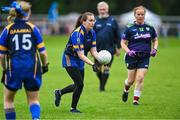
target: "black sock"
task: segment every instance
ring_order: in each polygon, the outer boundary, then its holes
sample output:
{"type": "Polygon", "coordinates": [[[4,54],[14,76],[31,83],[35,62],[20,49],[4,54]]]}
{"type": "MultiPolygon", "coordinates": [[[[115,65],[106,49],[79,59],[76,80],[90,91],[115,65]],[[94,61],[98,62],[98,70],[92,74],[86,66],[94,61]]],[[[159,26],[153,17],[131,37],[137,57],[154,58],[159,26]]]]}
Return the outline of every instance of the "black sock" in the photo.
{"type": "Polygon", "coordinates": [[[97,72],[96,74],[99,80],[99,84],[100,86],[99,87],[101,91],[102,89],[102,73],[101,72],[97,72]]]}
{"type": "Polygon", "coordinates": [[[96,74],[99,80],[101,80],[102,73],[101,72],[97,72],[96,74]]]}
{"type": "Polygon", "coordinates": [[[102,76],[102,81],[100,89],[103,90],[105,90],[105,86],[107,82],[109,75],[110,74],[103,73],[102,76]]]}

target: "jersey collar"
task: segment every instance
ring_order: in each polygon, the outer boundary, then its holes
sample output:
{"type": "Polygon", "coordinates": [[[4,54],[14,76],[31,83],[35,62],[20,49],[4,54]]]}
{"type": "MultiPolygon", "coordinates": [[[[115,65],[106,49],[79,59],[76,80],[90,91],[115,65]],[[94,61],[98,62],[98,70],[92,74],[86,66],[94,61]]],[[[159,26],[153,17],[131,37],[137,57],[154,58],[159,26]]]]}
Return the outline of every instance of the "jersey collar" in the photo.
{"type": "Polygon", "coordinates": [[[81,27],[85,34],[89,34],[91,33],[91,31],[90,29],[88,33],[87,33],[86,29],[82,24],[81,27]]]}
{"type": "Polygon", "coordinates": [[[145,25],[145,21],[143,24],[137,24],[135,20],[134,23],[134,24],[138,26],[144,26],[145,25]]]}
{"type": "Polygon", "coordinates": [[[14,22],[27,22],[29,20],[25,19],[15,18],[14,22]]]}

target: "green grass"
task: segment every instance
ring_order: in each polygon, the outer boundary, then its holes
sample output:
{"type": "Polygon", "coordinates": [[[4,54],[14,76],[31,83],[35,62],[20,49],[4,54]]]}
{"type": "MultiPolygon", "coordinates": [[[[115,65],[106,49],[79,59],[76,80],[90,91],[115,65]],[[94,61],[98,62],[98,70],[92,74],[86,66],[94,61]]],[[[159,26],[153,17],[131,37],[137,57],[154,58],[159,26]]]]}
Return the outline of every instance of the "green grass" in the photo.
{"type": "MultiPolygon", "coordinates": [[[[132,106],[133,91],[133,87],[131,88],[130,93],[129,99],[126,104],[122,102],[121,98],[124,82],[126,78],[127,74],[123,58],[124,52],[121,53],[120,57],[115,57],[114,62],[112,66],[111,73],[109,80],[106,87],[107,91],[105,92],[99,92],[98,89],[99,82],[94,72],[92,71],[91,66],[86,65],[85,78],[85,84],[84,89],[79,102],[78,107],[84,114],[71,114],[69,111],[71,103],[71,94],[67,94],[62,97],[62,101],[60,109],[54,106],[54,96],[53,91],[58,88],[62,88],[67,85],[72,83],[72,81],[65,71],[61,66],[61,57],[66,43],[68,39],[67,36],[45,36],[44,38],[49,56],[49,60],[50,64],[49,72],[43,76],[43,84],[40,93],[40,99],[41,107],[42,111],[41,116],[42,119],[180,119],[180,62],[180,39],[179,41],[175,38],[172,37],[167,41],[160,40],[160,46],[158,50],[158,54],[156,57],[151,59],[150,67],[147,75],[145,78],[145,83],[143,92],[140,101],[140,106],[132,106]]],[[[17,114],[17,119],[31,119],[27,103],[25,94],[24,89],[17,92],[15,99],[15,106],[17,114]]],[[[3,87],[4,86],[0,85],[0,119],[4,119],[3,102],[3,87]]]]}

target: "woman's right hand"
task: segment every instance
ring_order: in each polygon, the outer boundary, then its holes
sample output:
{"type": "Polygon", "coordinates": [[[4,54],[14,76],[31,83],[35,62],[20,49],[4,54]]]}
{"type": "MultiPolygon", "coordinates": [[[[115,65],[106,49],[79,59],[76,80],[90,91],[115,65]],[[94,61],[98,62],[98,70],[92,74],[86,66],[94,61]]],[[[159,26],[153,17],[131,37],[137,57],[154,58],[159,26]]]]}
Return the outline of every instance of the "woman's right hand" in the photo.
{"type": "Polygon", "coordinates": [[[100,71],[100,67],[96,64],[93,64],[92,67],[93,71],[96,72],[100,71]]]}

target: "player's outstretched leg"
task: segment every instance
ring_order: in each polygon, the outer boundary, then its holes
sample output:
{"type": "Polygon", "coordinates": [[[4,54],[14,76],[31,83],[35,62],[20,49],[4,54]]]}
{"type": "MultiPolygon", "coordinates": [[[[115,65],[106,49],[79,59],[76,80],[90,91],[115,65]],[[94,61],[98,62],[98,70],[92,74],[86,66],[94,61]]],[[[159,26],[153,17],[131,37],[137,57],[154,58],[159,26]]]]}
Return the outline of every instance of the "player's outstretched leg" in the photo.
{"type": "Polygon", "coordinates": [[[128,99],[128,92],[123,91],[122,99],[125,103],[128,99]]]}
{"type": "Polygon", "coordinates": [[[122,99],[125,103],[128,99],[128,95],[130,86],[131,86],[128,82],[128,80],[125,80],[124,90],[123,91],[122,99]]]}

